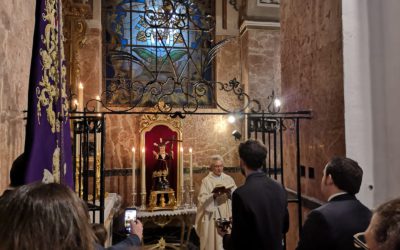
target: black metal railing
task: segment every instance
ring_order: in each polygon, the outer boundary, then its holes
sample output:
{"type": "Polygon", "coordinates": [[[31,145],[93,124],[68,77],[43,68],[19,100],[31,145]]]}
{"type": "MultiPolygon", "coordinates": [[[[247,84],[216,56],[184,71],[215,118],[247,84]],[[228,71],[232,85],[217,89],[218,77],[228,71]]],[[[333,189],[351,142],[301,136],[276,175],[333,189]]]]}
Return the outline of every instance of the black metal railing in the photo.
{"type": "Polygon", "coordinates": [[[288,199],[288,203],[297,203],[299,234],[301,233],[302,217],[301,172],[300,124],[302,120],[307,120],[312,118],[310,111],[301,111],[299,112],[277,113],[271,113],[251,114],[247,116],[248,138],[260,139],[266,146],[268,150],[268,155],[263,167],[264,172],[266,172],[268,176],[278,181],[285,187],[285,169],[284,165],[285,157],[285,151],[288,152],[290,147],[286,146],[290,144],[294,145],[296,158],[294,162],[295,166],[287,166],[295,169],[296,179],[295,188],[295,198],[288,199]],[[294,142],[292,141],[285,142],[283,138],[289,138],[289,136],[285,137],[285,133],[294,135],[294,142]]]}
{"type": "Polygon", "coordinates": [[[104,222],[105,193],[104,174],[104,153],[105,125],[104,116],[78,116],[74,115],[70,117],[72,122],[73,154],[73,167],[75,190],[80,197],[86,202],[91,213],[93,222],[104,222]],[[99,221],[95,221],[98,215],[99,221]]]}

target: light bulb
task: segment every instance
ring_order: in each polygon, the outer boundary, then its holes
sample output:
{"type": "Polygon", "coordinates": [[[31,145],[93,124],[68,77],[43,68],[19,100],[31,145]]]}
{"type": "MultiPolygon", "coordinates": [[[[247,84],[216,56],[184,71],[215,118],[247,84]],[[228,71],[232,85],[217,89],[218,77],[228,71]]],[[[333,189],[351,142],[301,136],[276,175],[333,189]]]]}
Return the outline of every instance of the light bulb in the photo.
{"type": "Polygon", "coordinates": [[[277,108],[281,106],[281,101],[279,99],[275,99],[274,102],[275,107],[277,107],[277,108]]]}
{"type": "Polygon", "coordinates": [[[234,123],[236,119],[235,118],[233,115],[229,115],[228,118],[228,122],[232,124],[233,123],[234,123]]]}

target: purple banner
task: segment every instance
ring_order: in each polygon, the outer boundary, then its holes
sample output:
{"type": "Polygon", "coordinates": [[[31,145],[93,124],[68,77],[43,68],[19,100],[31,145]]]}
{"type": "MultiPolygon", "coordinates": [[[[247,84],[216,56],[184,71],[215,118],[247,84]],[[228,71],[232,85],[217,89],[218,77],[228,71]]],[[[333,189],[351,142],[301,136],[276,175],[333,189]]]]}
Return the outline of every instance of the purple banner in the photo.
{"type": "Polygon", "coordinates": [[[68,105],[66,93],[66,84],[65,77],[66,71],[64,61],[63,38],[61,29],[62,25],[58,18],[61,14],[61,0],[37,0],[36,3],[35,25],[29,86],[28,109],[28,117],[26,130],[25,153],[27,157],[27,166],[25,179],[25,183],[38,181],[63,183],[72,187],[73,183],[71,143],[70,132],[70,126],[68,116],[68,105]]]}

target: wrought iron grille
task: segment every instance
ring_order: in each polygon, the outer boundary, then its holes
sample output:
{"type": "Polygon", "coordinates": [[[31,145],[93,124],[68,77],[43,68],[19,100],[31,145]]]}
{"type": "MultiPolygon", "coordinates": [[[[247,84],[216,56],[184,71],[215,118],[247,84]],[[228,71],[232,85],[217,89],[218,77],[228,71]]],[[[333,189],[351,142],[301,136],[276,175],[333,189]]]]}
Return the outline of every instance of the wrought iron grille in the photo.
{"type": "Polygon", "coordinates": [[[106,94],[103,100],[110,106],[153,106],[161,100],[171,106],[194,106],[215,107],[212,88],[216,86],[208,83],[213,80],[213,66],[212,62],[218,50],[227,40],[214,44],[215,18],[211,15],[214,11],[213,1],[165,0],[124,0],[115,2],[104,1],[103,17],[105,30],[104,36],[105,58],[105,65],[104,69],[106,94]]]}

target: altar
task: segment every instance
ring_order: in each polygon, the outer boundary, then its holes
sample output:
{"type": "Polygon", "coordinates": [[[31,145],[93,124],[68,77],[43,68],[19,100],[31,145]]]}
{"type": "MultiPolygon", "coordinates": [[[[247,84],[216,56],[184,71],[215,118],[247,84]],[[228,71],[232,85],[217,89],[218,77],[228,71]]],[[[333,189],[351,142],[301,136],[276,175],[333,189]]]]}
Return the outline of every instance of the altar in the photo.
{"type": "Polygon", "coordinates": [[[166,242],[165,238],[161,237],[156,244],[144,245],[144,249],[163,249],[167,248],[174,249],[183,249],[187,246],[194,223],[196,214],[196,207],[192,208],[186,208],[178,209],[167,211],[156,211],[152,212],[146,211],[138,211],[137,217],[143,224],[144,228],[151,222],[158,226],[162,228],[173,222],[178,222],[180,226],[180,244],[166,242]],[[185,230],[187,230],[187,235],[186,239],[184,238],[185,230]]]}
{"type": "Polygon", "coordinates": [[[148,114],[142,116],[140,120],[140,146],[141,150],[138,159],[133,154],[132,161],[133,168],[132,173],[136,173],[136,166],[139,166],[140,172],[140,176],[133,175],[133,189],[135,206],[139,208],[137,218],[141,220],[145,229],[149,227],[154,226],[161,230],[161,236],[156,243],[143,242],[145,249],[182,249],[187,246],[195,220],[196,212],[196,207],[193,201],[193,181],[192,148],[188,149],[189,157],[189,177],[190,183],[186,189],[184,179],[184,153],[182,133],[182,121],[174,119],[169,116],[154,114],[148,114]],[[165,235],[164,227],[178,225],[180,229],[179,243],[175,242],[169,242],[165,235]],[[136,188],[136,184],[140,179],[140,193],[136,188]],[[185,240],[185,232],[187,232],[187,236],[185,240]]]}

